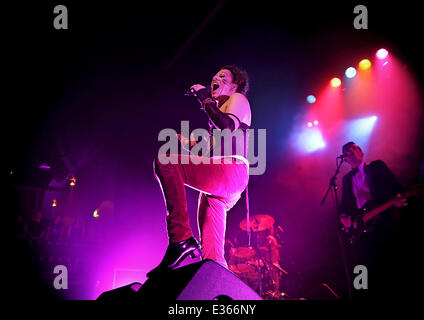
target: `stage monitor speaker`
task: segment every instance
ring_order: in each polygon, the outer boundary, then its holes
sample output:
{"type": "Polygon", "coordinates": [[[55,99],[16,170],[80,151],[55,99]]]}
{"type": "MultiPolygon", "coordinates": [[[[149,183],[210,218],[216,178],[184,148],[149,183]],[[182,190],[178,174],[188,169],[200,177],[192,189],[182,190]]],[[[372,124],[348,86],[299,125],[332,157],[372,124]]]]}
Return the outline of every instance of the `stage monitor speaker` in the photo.
{"type": "Polygon", "coordinates": [[[172,300],[237,300],[261,300],[260,296],[233,273],[216,262],[212,260],[206,259],[206,260],[175,269],[148,280],[140,289],[137,294],[144,299],[151,300],[161,299],[169,301],[172,300]]]}
{"type": "Polygon", "coordinates": [[[262,300],[260,296],[233,273],[216,262],[208,259],[195,263],[159,274],[147,280],[136,293],[128,287],[129,286],[103,293],[97,300],[109,301],[119,299],[138,300],[146,302],[152,301],[155,302],[167,302],[177,300],[216,300],[220,301],[243,300],[262,300]]]}

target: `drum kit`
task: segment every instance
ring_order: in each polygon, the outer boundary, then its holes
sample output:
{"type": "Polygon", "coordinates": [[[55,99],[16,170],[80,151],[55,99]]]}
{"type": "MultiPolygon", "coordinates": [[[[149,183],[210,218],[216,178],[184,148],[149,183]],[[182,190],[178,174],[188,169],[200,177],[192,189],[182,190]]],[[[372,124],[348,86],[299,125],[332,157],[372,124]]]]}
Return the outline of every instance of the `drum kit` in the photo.
{"type": "MultiPolygon", "coordinates": [[[[229,269],[243,281],[258,292],[264,299],[283,300],[288,296],[285,293],[280,291],[280,279],[283,274],[288,275],[287,271],[282,268],[279,263],[280,258],[279,251],[282,245],[278,238],[281,238],[275,233],[274,224],[275,220],[272,216],[264,214],[256,215],[250,217],[249,221],[246,219],[242,220],[239,226],[242,231],[250,231],[252,236],[252,246],[244,247],[234,247],[230,248],[228,265],[229,269]]],[[[282,228],[278,226],[276,231],[283,232],[282,228]]]]}

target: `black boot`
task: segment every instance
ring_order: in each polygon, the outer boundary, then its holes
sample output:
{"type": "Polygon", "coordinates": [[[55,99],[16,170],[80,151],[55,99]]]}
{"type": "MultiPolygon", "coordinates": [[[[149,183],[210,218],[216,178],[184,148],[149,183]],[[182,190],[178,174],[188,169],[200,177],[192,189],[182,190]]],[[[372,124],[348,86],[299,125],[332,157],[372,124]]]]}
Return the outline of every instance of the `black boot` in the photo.
{"type": "Polygon", "coordinates": [[[148,279],[159,273],[171,270],[175,268],[190,254],[193,259],[197,256],[201,255],[201,250],[200,246],[194,237],[189,237],[191,238],[178,242],[169,244],[164,257],[161,263],[154,269],[150,271],[147,275],[148,279]]]}

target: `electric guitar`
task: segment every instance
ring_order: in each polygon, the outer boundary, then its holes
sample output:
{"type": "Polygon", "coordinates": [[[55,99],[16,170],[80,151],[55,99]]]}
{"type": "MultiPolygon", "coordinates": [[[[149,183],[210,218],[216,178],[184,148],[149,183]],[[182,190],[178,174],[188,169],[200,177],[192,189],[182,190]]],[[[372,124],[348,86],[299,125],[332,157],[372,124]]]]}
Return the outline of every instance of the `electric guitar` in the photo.
{"type": "MultiPolygon", "coordinates": [[[[369,210],[369,206],[365,205],[363,208],[359,209],[359,213],[351,217],[352,221],[351,226],[342,228],[348,241],[354,244],[363,232],[367,232],[366,226],[367,222],[368,222],[380,214],[393,206],[395,206],[397,202],[397,198],[393,198],[393,199],[379,206],[369,210]]],[[[413,196],[417,196],[424,193],[424,185],[415,185],[410,188],[407,192],[400,194],[400,198],[408,198],[413,196]]]]}

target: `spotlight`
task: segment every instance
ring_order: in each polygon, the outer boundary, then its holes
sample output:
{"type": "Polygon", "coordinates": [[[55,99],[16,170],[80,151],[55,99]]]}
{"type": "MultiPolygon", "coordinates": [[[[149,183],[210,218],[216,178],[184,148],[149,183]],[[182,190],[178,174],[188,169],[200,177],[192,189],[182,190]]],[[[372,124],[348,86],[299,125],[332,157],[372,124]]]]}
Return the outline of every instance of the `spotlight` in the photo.
{"type": "Polygon", "coordinates": [[[366,70],[370,68],[371,67],[371,63],[370,60],[366,59],[364,59],[359,62],[359,68],[363,69],[361,70],[366,70]]]}
{"type": "Polygon", "coordinates": [[[352,78],[356,76],[356,72],[357,73],[355,68],[354,67],[350,67],[346,69],[345,74],[347,78],[352,78]]]}
{"type": "Polygon", "coordinates": [[[341,80],[339,78],[335,77],[336,78],[331,79],[330,84],[331,82],[331,86],[335,88],[340,86],[341,84],[341,80]]]}
{"type": "Polygon", "coordinates": [[[57,200],[55,199],[53,199],[52,203],[52,207],[56,207],[57,205],[57,200]]]}
{"type": "Polygon", "coordinates": [[[71,186],[75,186],[76,184],[76,179],[77,178],[74,177],[70,178],[69,186],[70,185],[71,186]]]}
{"type": "Polygon", "coordinates": [[[346,127],[347,131],[347,135],[352,138],[353,141],[357,142],[361,145],[367,145],[370,138],[374,129],[375,125],[379,118],[375,115],[367,117],[353,120],[348,122],[346,127]]]}
{"type": "Polygon", "coordinates": [[[318,122],[320,121],[316,120],[312,123],[316,126],[320,123],[318,122]]]}
{"type": "Polygon", "coordinates": [[[96,209],[93,213],[93,217],[97,219],[98,217],[99,219],[98,209],[96,209]]]}
{"type": "Polygon", "coordinates": [[[308,103],[312,104],[316,102],[316,97],[313,95],[308,95],[306,99],[308,103]]]}
{"type": "Polygon", "coordinates": [[[307,125],[308,127],[312,127],[313,126],[312,122],[308,122],[307,125]]]}
{"type": "Polygon", "coordinates": [[[300,150],[308,153],[313,152],[319,149],[322,149],[326,147],[326,144],[320,131],[318,128],[312,128],[310,129],[306,129],[299,133],[297,139],[297,145],[300,150]]]}
{"type": "Polygon", "coordinates": [[[388,55],[388,51],[386,49],[382,48],[380,49],[376,52],[376,56],[377,58],[383,60],[381,59],[385,59],[388,55]]]}

